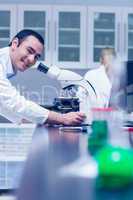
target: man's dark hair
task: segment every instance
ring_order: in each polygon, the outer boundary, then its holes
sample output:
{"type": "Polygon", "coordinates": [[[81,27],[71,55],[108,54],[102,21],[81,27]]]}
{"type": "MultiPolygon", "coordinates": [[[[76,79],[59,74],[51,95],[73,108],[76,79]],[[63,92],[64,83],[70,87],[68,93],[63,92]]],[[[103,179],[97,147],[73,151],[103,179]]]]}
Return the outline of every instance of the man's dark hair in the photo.
{"type": "Polygon", "coordinates": [[[23,40],[24,41],[28,36],[33,36],[39,40],[42,45],[44,45],[44,40],[42,36],[37,32],[30,29],[24,29],[22,30],[15,35],[12,40],[9,44],[10,47],[12,43],[12,41],[16,38],[18,38],[19,42],[19,46],[23,40]]]}

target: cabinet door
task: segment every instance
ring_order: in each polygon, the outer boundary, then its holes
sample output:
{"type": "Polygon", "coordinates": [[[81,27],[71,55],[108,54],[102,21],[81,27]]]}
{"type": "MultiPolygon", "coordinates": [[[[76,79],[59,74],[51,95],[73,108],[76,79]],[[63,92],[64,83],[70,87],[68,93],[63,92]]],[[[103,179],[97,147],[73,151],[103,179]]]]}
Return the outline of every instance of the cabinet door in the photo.
{"type": "Polygon", "coordinates": [[[12,38],[16,33],[16,23],[15,19],[16,21],[16,15],[15,17],[16,11],[16,6],[6,5],[1,5],[0,8],[0,48],[7,46],[8,46],[9,43],[12,38]]]}
{"type": "Polygon", "coordinates": [[[123,52],[125,56],[126,59],[129,60],[133,60],[133,9],[126,8],[128,9],[125,9],[124,22],[123,31],[124,35],[123,40],[124,43],[123,48],[123,52]]]}
{"type": "Polygon", "coordinates": [[[57,64],[62,67],[71,68],[84,68],[85,66],[85,53],[86,33],[86,25],[85,27],[86,21],[86,10],[84,7],[72,6],[55,6],[53,9],[54,17],[53,15],[53,20],[54,26],[53,24],[54,29],[53,36],[54,36],[53,41],[53,60],[54,58],[53,63],[57,64]]]}
{"type": "Polygon", "coordinates": [[[128,13],[128,60],[133,60],[133,11],[132,9],[132,13],[128,13]]]}
{"type": "Polygon", "coordinates": [[[91,58],[91,60],[88,60],[88,63],[90,63],[92,59],[93,65],[94,65],[98,64],[101,50],[106,47],[114,48],[117,52],[119,52],[121,47],[119,46],[121,45],[120,42],[121,35],[120,30],[120,14],[119,10],[115,9],[111,9],[110,7],[106,8],[94,8],[88,9],[89,22],[88,27],[89,30],[88,31],[88,38],[92,37],[91,38],[90,42],[88,42],[88,52],[91,52],[91,54],[89,58],[91,58]],[[92,29],[94,31],[90,32],[92,29]],[[91,26],[91,30],[90,28],[91,26]]]}
{"type": "Polygon", "coordinates": [[[37,31],[44,39],[44,51],[40,59],[40,60],[45,61],[46,64],[51,64],[50,44],[50,29],[51,11],[50,13],[51,8],[49,6],[25,5],[20,5],[18,11],[19,9],[19,17],[18,15],[19,21],[19,26],[18,28],[19,30],[24,28],[27,29],[31,29],[37,31]]]}

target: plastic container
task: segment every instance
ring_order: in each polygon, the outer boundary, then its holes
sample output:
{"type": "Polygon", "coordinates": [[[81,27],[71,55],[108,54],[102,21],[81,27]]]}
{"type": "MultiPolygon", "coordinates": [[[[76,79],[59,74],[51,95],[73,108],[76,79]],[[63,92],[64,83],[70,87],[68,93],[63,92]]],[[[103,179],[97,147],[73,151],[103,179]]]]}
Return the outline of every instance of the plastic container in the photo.
{"type": "Polygon", "coordinates": [[[92,112],[93,114],[92,115],[93,121],[98,121],[96,120],[101,121],[105,121],[110,122],[110,121],[112,114],[112,112],[115,110],[111,107],[107,108],[92,108],[92,112]]]}

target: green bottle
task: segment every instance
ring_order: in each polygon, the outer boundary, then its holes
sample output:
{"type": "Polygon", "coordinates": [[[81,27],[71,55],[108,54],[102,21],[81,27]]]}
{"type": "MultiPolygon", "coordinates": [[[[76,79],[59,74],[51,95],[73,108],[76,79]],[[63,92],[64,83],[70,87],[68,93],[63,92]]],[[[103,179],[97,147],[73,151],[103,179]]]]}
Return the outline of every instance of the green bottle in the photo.
{"type": "Polygon", "coordinates": [[[89,136],[88,141],[88,149],[91,155],[95,155],[97,151],[101,148],[106,144],[107,144],[108,132],[108,125],[106,120],[95,120],[97,121],[93,121],[92,124],[92,132],[89,136]]]}

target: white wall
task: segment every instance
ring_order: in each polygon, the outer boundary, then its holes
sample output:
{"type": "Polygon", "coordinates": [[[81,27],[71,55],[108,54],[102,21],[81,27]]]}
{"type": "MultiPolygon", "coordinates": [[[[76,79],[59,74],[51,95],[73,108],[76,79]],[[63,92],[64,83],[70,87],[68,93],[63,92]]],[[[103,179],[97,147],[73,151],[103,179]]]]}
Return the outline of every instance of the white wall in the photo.
{"type": "Polygon", "coordinates": [[[104,6],[102,5],[113,6],[133,6],[133,0],[113,0],[109,1],[105,0],[29,0],[31,1],[23,0],[0,0],[0,3],[7,4],[5,3],[10,3],[10,4],[12,3],[19,4],[23,3],[26,4],[30,3],[29,4],[33,3],[37,4],[41,3],[42,4],[70,4],[68,5],[73,4],[90,5],[100,5],[104,6]]]}

